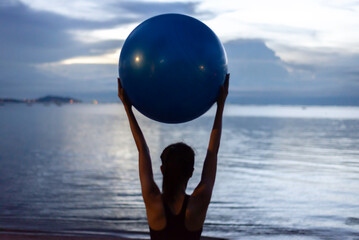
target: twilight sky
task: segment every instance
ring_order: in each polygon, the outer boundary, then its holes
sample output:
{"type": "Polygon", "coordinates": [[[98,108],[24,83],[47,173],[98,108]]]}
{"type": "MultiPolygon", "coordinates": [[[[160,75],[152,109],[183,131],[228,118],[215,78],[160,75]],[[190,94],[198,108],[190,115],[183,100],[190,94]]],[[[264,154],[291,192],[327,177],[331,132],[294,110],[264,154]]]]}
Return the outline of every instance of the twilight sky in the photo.
{"type": "Polygon", "coordinates": [[[89,99],[94,98],[115,99],[118,70],[118,59],[122,44],[132,29],[147,18],[164,13],[181,13],[195,17],[207,24],[221,39],[227,51],[231,76],[231,91],[243,94],[265,94],[299,96],[359,97],[359,2],[347,0],[303,0],[299,1],[287,0],[253,0],[249,1],[235,0],[198,0],[192,1],[148,0],[53,0],[1,0],[0,8],[0,97],[34,98],[49,94],[57,94],[89,99]]]}

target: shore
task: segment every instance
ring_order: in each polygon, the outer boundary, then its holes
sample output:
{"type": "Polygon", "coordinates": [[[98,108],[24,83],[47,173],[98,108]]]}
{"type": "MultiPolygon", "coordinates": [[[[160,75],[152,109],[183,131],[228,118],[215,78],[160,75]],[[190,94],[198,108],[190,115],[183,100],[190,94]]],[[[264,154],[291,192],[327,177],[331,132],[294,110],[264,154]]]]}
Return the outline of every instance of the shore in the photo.
{"type": "MultiPolygon", "coordinates": [[[[0,229],[0,239],[3,240],[137,240],[150,239],[148,238],[140,238],[124,237],[107,235],[83,234],[76,235],[72,234],[62,233],[37,232],[14,231],[9,231],[0,229]]],[[[219,238],[205,237],[203,236],[200,240],[226,240],[219,238]]]]}

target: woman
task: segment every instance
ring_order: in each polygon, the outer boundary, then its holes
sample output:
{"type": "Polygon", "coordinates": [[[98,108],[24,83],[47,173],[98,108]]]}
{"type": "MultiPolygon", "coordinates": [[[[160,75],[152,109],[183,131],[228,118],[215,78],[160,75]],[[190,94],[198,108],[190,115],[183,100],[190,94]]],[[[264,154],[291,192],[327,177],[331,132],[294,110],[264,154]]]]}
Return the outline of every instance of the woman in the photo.
{"type": "Polygon", "coordinates": [[[216,176],[217,158],[220,142],[222,126],[222,119],[225,102],[228,94],[229,74],[227,74],[225,82],[221,88],[217,102],[217,109],[215,118],[205,159],[200,182],[191,195],[186,195],[185,191],[189,179],[192,175],[194,162],[194,152],[190,147],[183,143],[172,144],[165,149],[161,155],[162,164],[161,169],[163,176],[162,194],[154,180],[153,175],[151,159],[149,150],[143,134],[139,126],[132,110],[132,106],[118,78],[118,95],[122,102],[129,120],[130,126],[139,154],[139,173],[143,198],[145,204],[150,231],[151,239],[156,240],[164,239],[167,240],[174,240],[178,239],[185,240],[196,240],[200,238],[208,207],[211,197],[216,176]]]}

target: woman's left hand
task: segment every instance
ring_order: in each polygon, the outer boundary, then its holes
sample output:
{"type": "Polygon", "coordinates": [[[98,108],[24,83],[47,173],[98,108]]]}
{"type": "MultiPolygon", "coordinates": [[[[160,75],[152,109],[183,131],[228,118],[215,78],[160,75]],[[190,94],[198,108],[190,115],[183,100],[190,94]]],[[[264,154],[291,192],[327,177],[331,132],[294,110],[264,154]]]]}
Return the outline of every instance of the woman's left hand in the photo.
{"type": "Polygon", "coordinates": [[[221,107],[224,107],[225,102],[228,95],[229,84],[229,80],[230,74],[227,74],[226,77],[224,84],[221,86],[219,94],[217,101],[217,105],[221,107]]]}

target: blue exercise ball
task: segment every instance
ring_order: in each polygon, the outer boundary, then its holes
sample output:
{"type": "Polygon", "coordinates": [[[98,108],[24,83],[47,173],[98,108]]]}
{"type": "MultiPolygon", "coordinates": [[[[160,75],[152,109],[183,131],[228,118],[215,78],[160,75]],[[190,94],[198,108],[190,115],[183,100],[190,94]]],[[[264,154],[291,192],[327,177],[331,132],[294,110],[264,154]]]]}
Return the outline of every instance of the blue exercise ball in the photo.
{"type": "Polygon", "coordinates": [[[150,18],[138,25],[129,35],[122,48],[119,61],[119,75],[121,83],[134,107],[145,116],[157,121],[167,123],[180,123],[192,120],[204,114],[216,101],[220,87],[224,83],[227,72],[227,57],[223,46],[213,31],[203,23],[196,19],[185,15],[177,14],[165,14],[150,18]]]}

